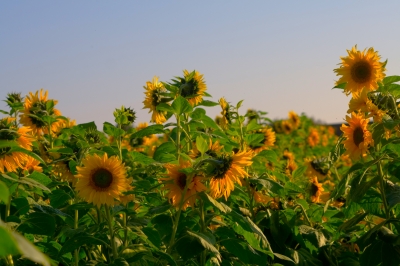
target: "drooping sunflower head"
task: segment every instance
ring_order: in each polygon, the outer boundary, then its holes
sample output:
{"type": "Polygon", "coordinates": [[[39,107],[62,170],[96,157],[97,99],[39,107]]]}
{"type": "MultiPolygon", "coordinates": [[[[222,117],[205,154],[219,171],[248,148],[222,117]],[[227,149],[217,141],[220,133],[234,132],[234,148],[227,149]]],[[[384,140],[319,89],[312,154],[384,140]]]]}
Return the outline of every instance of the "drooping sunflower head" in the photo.
{"type": "Polygon", "coordinates": [[[259,118],[259,115],[257,111],[253,109],[248,109],[245,116],[248,118],[248,123],[252,122],[251,121],[259,118]]]}
{"type": "Polygon", "coordinates": [[[30,173],[32,173],[34,171],[39,172],[43,172],[43,170],[41,166],[39,166],[40,162],[32,157],[28,157],[27,161],[24,164],[24,166],[22,170],[26,171],[30,173]]]}
{"type": "Polygon", "coordinates": [[[196,194],[207,189],[202,183],[202,178],[196,175],[194,176],[190,176],[185,173],[184,169],[191,167],[191,163],[188,161],[181,160],[179,164],[165,164],[168,174],[168,178],[161,178],[165,183],[164,189],[168,190],[167,196],[172,205],[176,207],[179,207],[185,188],[187,187],[185,196],[184,197],[183,210],[190,206],[193,208],[197,199],[196,194]]]}
{"type": "Polygon", "coordinates": [[[183,72],[185,77],[181,79],[181,83],[180,92],[181,96],[187,99],[189,103],[193,106],[197,105],[201,102],[207,88],[203,78],[203,74],[201,74],[197,71],[195,70],[191,72],[184,70],[183,72]]]}
{"type": "Polygon", "coordinates": [[[226,101],[224,97],[223,97],[219,99],[219,103],[221,107],[222,111],[221,112],[222,118],[220,122],[221,126],[224,128],[226,128],[232,121],[231,115],[230,112],[230,106],[226,101]]]}
{"type": "Polygon", "coordinates": [[[374,143],[371,132],[368,129],[368,119],[365,118],[363,114],[357,114],[353,112],[350,117],[346,115],[346,119],[348,126],[343,123],[340,129],[344,134],[345,139],[344,144],[346,151],[344,154],[348,154],[351,159],[357,160],[362,156],[366,156],[367,153],[370,146],[372,146],[374,143]]]}
{"type": "Polygon", "coordinates": [[[337,82],[336,80],[336,85],[346,83],[344,91],[348,96],[351,93],[356,94],[360,93],[363,88],[366,88],[369,92],[378,89],[378,82],[382,80],[385,76],[385,68],[386,62],[380,62],[380,57],[377,52],[372,48],[362,51],[358,50],[355,45],[351,50],[347,50],[349,56],[341,57],[342,61],[339,68],[333,70],[337,76],[341,76],[337,82]]]}
{"type": "Polygon", "coordinates": [[[292,124],[295,129],[297,129],[300,125],[301,122],[299,116],[294,111],[290,111],[288,117],[289,115],[289,120],[292,124]]]}
{"type": "Polygon", "coordinates": [[[220,155],[216,160],[220,163],[215,166],[210,182],[211,194],[212,197],[217,198],[224,196],[226,200],[229,196],[232,190],[234,190],[234,184],[237,183],[241,186],[241,181],[240,179],[249,176],[244,168],[252,164],[253,151],[243,151],[235,154],[225,155],[220,155]]]}
{"type": "Polygon", "coordinates": [[[312,128],[310,131],[310,133],[308,137],[307,136],[307,141],[310,147],[314,147],[319,144],[320,140],[320,136],[318,130],[316,128],[312,128]]]}
{"type": "Polygon", "coordinates": [[[118,158],[114,156],[108,158],[108,156],[105,152],[101,157],[96,154],[87,156],[82,162],[84,166],[80,167],[77,167],[78,174],[76,176],[78,180],[75,186],[79,196],[88,202],[98,206],[104,205],[112,206],[115,204],[115,200],[119,200],[120,196],[129,188],[128,180],[126,177],[126,171],[124,166],[118,158]]]}
{"type": "Polygon", "coordinates": [[[46,116],[60,116],[61,112],[54,107],[58,101],[54,100],[48,99],[48,91],[41,89],[40,92],[36,90],[35,94],[29,91],[29,95],[25,97],[24,108],[20,117],[20,121],[24,126],[28,126],[32,128],[32,132],[36,135],[47,134],[55,132],[59,126],[61,120],[57,120],[57,122],[52,123],[51,128],[51,132],[48,131],[48,126],[43,118],[46,116]]]}
{"type": "Polygon", "coordinates": [[[148,81],[146,82],[146,86],[144,86],[146,96],[144,101],[143,102],[144,106],[143,109],[150,109],[148,113],[152,112],[152,116],[151,121],[155,123],[160,124],[164,123],[166,120],[166,116],[165,118],[166,113],[162,111],[158,111],[157,108],[158,105],[163,102],[163,96],[162,94],[166,92],[166,90],[163,84],[164,83],[162,83],[158,81],[158,77],[154,76],[152,82],[148,81]]]}

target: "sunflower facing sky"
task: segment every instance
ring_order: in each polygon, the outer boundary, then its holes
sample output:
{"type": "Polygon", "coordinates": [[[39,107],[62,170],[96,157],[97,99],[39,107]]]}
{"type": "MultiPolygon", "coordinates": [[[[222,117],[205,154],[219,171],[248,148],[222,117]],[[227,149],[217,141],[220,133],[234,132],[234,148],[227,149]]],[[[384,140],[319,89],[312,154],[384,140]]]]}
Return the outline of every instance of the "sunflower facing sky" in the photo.
{"type": "Polygon", "coordinates": [[[227,128],[227,127],[231,122],[230,111],[230,107],[228,103],[226,101],[224,97],[223,97],[219,99],[219,103],[221,107],[222,111],[221,112],[222,117],[220,123],[223,128],[227,128]]]}
{"type": "Polygon", "coordinates": [[[374,144],[371,132],[367,129],[369,120],[365,118],[363,114],[357,114],[353,112],[350,117],[346,115],[346,120],[349,125],[342,124],[341,129],[344,133],[344,137],[347,139],[343,142],[346,150],[345,155],[349,155],[351,159],[358,159],[362,156],[366,155],[370,146],[374,144]]]}
{"type": "MultiPolygon", "coordinates": [[[[45,134],[49,134],[48,130],[48,126],[42,119],[43,116],[60,116],[61,112],[53,107],[59,102],[55,100],[48,99],[48,91],[43,92],[45,91],[41,88],[40,91],[36,91],[35,94],[29,91],[29,95],[25,97],[24,108],[20,117],[20,123],[24,125],[32,128],[32,132],[36,135],[45,134]]],[[[51,133],[56,132],[59,127],[59,123],[64,120],[61,119],[51,125],[51,133]]]]}
{"type": "Polygon", "coordinates": [[[144,101],[143,102],[144,106],[143,109],[150,109],[149,112],[150,113],[152,112],[151,122],[158,123],[156,124],[161,124],[165,122],[166,120],[165,114],[163,111],[159,111],[156,109],[158,105],[162,102],[162,93],[166,92],[166,90],[164,86],[161,82],[158,81],[158,77],[154,76],[152,82],[148,81],[146,82],[146,86],[144,86],[146,96],[144,101]]]}
{"type": "Polygon", "coordinates": [[[222,196],[227,200],[232,190],[234,190],[234,183],[237,182],[240,186],[241,184],[240,178],[244,178],[248,175],[244,168],[244,167],[252,165],[252,161],[253,151],[245,151],[230,155],[223,155],[216,159],[221,161],[221,165],[215,169],[215,172],[210,180],[211,196],[215,198],[218,198],[222,196]]]}
{"type": "Polygon", "coordinates": [[[189,161],[185,161],[181,160],[179,165],[173,164],[166,164],[165,166],[168,172],[168,178],[161,178],[165,183],[164,189],[168,190],[167,196],[169,200],[173,206],[178,207],[182,199],[183,193],[186,186],[187,186],[187,190],[184,198],[184,202],[182,208],[184,210],[191,205],[193,209],[197,198],[196,194],[203,191],[207,189],[201,182],[202,178],[199,176],[194,176],[189,184],[187,184],[190,178],[183,172],[181,170],[192,166],[189,161]]]}
{"type": "Polygon", "coordinates": [[[82,162],[84,166],[80,167],[77,167],[78,174],[76,176],[78,180],[75,186],[79,196],[88,202],[98,206],[99,207],[103,204],[110,206],[115,205],[115,199],[119,200],[122,193],[127,191],[129,187],[128,180],[126,177],[126,171],[124,166],[118,158],[114,156],[108,158],[108,156],[105,152],[101,157],[96,154],[87,156],[82,162]]]}
{"type": "Polygon", "coordinates": [[[207,87],[205,83],[203,78],[203,74],[200,74],[198,71],[194,70],[194,73],[187,70],[183,70],[184,75],[184,79],[181,80],[182,83],[181,88],[181,96],[185,97],[192,106],[198,105],[203,99],[202,99],[204,94],[207,89],[207,87]]]}
{"type": "Polygon", "coordinates": [[[354,46],[351,50],[347,50],[349,56],[341,57],[342,61],[339,68],[333,70],[337,76],[341,76],[337,82],[336,80],[336,85],[347,83],[344,89],[345,95],[354,94],[359,94],[364,87],[369,91],[378,89],[378,82],[382,80],[385,76],[385,66],[386,62],[380,62],[380,57],[377,52],[371,47],[366,52],[366,49],[362,51],[357,50],[357,46],[354,46]]]}

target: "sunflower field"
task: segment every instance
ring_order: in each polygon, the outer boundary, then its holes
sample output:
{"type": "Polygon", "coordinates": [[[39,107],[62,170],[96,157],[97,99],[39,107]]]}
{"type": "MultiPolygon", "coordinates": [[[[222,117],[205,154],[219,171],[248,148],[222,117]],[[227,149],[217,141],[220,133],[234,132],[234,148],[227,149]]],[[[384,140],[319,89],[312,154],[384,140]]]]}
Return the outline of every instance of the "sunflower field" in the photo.
{"type": "Polygon", "coordinates": [[[201,72],[184,70],[182,75],[163,83],[155,77],[144,85],[144,107],[151,113],[150,124],[137,122],[134,109],[123,106],[114,110],[115,120],[99,125],[92,122],[77,125],[74,120],[63,116],[56,103],[44,89],[22,96],[20,92],[6,95],[7,110],[1,110],[0,129],[0,265],[191,265],[196,266],[231,265],[378,266],[400,265],[400,168],[400,76],[385,76],[386,64],[372,47],[361,51],[355,46],[344,56],[335,72],[339,78],[334,87],[350,98],[348,113],[341,128],[315,124],[309,117],[290,111],[287,119],[272,121],[263,110],[242,110],[241,101],[233,104],[224,98],[213,101],[201,72]],[[207,107],[220,106],[221,114],[214,119],[207,115],[207,107]]]}

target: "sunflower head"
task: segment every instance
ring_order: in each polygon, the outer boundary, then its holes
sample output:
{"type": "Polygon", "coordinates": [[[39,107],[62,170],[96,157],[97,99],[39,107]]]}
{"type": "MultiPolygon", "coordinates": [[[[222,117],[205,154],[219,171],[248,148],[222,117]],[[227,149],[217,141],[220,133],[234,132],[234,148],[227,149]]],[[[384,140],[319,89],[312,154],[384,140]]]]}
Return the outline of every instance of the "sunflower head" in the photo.
{"type": "Polygon", "coordinates": [[[298,115],[294,111],[290,111],[288,117],[289,115],[289,120],[292,124],[295,129],[297,129],[300,125],[300,119],[298,115]]]}
{"type": "Polygon", "coordinates": [[[329,173],[330,165],[326,157],[318,159],[314,157],[312,158],[306,158],[305,160],[305,164],[307,167],[307,169],[305,173],[306,175],[307,176],[311,178],[316,176],[319,180],[321,180],[325,178],[328,174],[329,173]]]}
{"type": "Polygon", "coordinates": [[[224,196],[226,201],[229,196],[231,191],[234,190],[234,184],[237,183],[240,185],[242,184],[240,179],[249,176],[244,168],[252,164],[253,151],[243,151],[235,154],[226,155],[222,155],[217,158],[216,161],[210,182],[211,192],[211,196],[215,198],[219,197],[224,196]]]}
{"type": "Polygon", "coordinates": [[[368,119],[365,118],[363,114],[357,114],[353,112],[350,117],[346,115],[346,120],[349,125],[342,124],[340,129],[343,131],[345,139],[344,144],[346,150],[345,154],[349,155],[351,159],[358,159],[362,156],[366,156],[367,153],[370,146],[372,146],[374,143],[371,132],[368,129],[368,119]]]}
{"type": "Polygon", "coordinates": [[[341,76],[337,82],[336,80],[336,85],[346,83],[344,90],[347,96],[351,93],[355,94],[359,94],[364,87],[369,91],[377,90],[378,86],[378,82],[382,80],[385,76],[385,68],[386,62],[380,62],[380,57],[373,47],[363,51],[358,50],[356,45],[351,50],[347,50],[349,56],[341,57],[342,62],[340,63],[340,67],[334,70],[337,76],[341,76]]]}
{"type": "Polygon", "coordinates": [[[224,97],[222,97],[221,99],[220,97],[219,103],[221,107],[222,111],[221,112],[222,117],[220,123],[223,128],[226,128],[232,121],[230,109],[230,106],[226,101],[224,97]]]}
{"type": "Polygon", "coordinates": [[[274,146],[275,140],[276,142],[276,137],[275,132],[271,129],[273,128],[265,128],[258,130],[258,132],[263,134],[263,139],[257,144],[259,145],[249,145],[250,149],[251,149],[256,153],[258,153],[262,151],[262,150],[266,150],[274,146]]]}
{"type": "Polygon", "coordinates": [[[128,180],[126,177],[126,171],[121,161],[117,157],[113,156],[109,158],[105,152],[101,157],[96,154],[87,156],[82,162],[84,166],[80,167],[77,167],[78,174],[76,176],[78,180],[75,187],[78,192],[79,196],[86,200],[86,201],[94,204],[98,206],[105,204],[112,207],[115,203],[115,200],[119,200],[121,195],[129,188],[128,180]]]}
{"type": "Polygon", "coordinates": [[[11,104],[22,103],[24,97],[20,95],[22,94],[21,93],[11,92],[13,93],[8,93],[6,98],[6,102],[10,105],[11,104]]]}
{"type": "Polygon", "coordinates": [[[168,191],[167,197],[173,206],[179,207],[184,195],[182,209],[184,210],[191,205],[193,209],[197,198],[196,194],[207,189],[202,183],[202,179],[200,176],[189,174],[184,170],[191,167],[191,163],[188,161],[181,160],[179,165],[173,164],[165,164],[168,174],[168,178],[160,178],[165,184],[164,189],[168,191]],[[185,188],[186,190],[185,196],[184,194],[185,188]]]}
{"type": "Polygon", "coordinates": [[[189,103],[193,106],[198,105],[202,100],[204,94],[207,89],[207,87],[204,81],[203,76],[202,74],[195,70],[191,72],[185,70],[183,72],[184,74],[184,78],[181,78],[180,92],[181,96],[187,99],[189,103]]]}
{"type": "Polygon", "coordinates": [[[259,119],[260,116],[259,115],[257,111],[253,109],[248,109],[245,116],[248,118],[248,122],[249,124],[252,120],[259,119]]]}
{"type": "Polygon", "coordinates": [[[284,121],[281,121],[280,127],[282,131],[286,134],[290,134],[293,131],[294,127],[293,129],[293,125],[290,121],[286,120],[282,120],[284,121]]]}
{"type": "Polygon", "coordinates": [[[61,112],[54,107],[58,101],[54,100],[48,99],[48,91],[44,92],[42,88],[40,91],[36,91],[34,95],[31,91],[25,98],[24,109],[20,117],[20,122],[25,126],[30,126],[34,134],[38,135],[43,133],[47,134],[55,132],[59,126],[60,120],[55,121],[51,125],[51,131],[53,132],[48,132],[48,126],[44,118],[46,116],[60,116],[61,112]]]}
{"type": "Polygon", "coordinates": [[[144,86],[145,92],[145,99],[143,102],[144,106],[143,109],[150,109],[148,113],[152,112],[152,115],[151,122],[156,122],[154,123],[160,124],[164,123],[166,120],[166,112],[160,111],[157,110],[157,106],[165,101],[163,95],[166,91],[164,84],[158,81],[158,77],[154,76],[152,82],[148,81],[146,82],[146,86],[144,86]]]}
{"type": "Polygon", "coordinates": [[[320,141],[320,136],[318,130],[316,128],[312,128],[309,135],[307,139],[307,141],[310,147],[314,147],[318,145],[320,141]]]}
{"type": "Polygon", "coordinates": [[[310,188],[311,200],[313,203],[317,203],[320,201],[320,197],[322,193],[324,190],[322,186],[323,185],[319,183],[317,177],[313,177],[311,180],[310,188]]]}

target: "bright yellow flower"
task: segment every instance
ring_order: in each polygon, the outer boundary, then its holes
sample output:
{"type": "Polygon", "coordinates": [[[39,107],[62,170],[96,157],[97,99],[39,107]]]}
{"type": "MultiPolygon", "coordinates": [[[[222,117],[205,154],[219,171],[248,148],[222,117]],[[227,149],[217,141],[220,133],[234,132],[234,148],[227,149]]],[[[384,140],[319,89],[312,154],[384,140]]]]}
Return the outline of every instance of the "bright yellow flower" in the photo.
{"type": "Polygon", "coordinates": [[[222,111],[221,110],[222,119],[220,120],[220,124],[222,127],[223,128],[227,128],[227,127],[231,122],[230,111],[230,107],[228,103],[226,101],[224,97],[222,97],[221,99],[220,97],[219,103],[221,107],[222,111]]]}
{"type": "MultiPolygon", "coordinates": [[[[40,92],[36,90],[35,94],[29,91],[29,95],[25,97],[24,108],[20,116],[20,123],[24,125],[32,128],[32,132],[36,135],[45,134],[49,134],[48,127],[44,121],[39,118],[44,115],[53,116],[60,116],[61,112],[53,107],[48,109],[46,106],[51,100],[48,99],[48,90],[43,95],[43,89],[41,89],[40,92]]],[[[51,125],[51,133],[56,132],[60,122],[63,121],[60,119],[51,125]]],[[[52,100],[55,106],[57,104],[58,100],[52,100]]]]}
{"type": "Polygon", "coordinates": [[[252,164],[253,151],[244,151],[239,153],[226,156],[221,156],[218,160],[222,161],[222,165],[217,169],[210,181],[211,195],[212,197],[217,198],[224,196],[226,200],[229,196],[232,190],[234,190],[234,183],[237,182],[240,186],[241,184],[240,178],[248,177],[247,171],[243,168],[252,164]]]}
{"type": "Polygon", "coordinates": [[[366,156],[369,147],[374,144],[371,133],[367,127],[369,121],[361,114],[357,114],[353,112],[350,117],[346,115],[346,120],[349,125],[342,124],[341,129],[344,133],[344,137],[347,139],[343,142],[346,150],[345,155],[348,154],[351,159],[358,159],[362,156],[366,156]]]}
{"type": "Polygon", "coordinates": [[[334,72],[341,78],[336,83],[336,85],[344,83],[347,83],[344,91],[348,96],[350,93],[359,94],[364,87],[369,91],[378,89],[378,82],[382,80],[385,76],[384,72],[385,70],[385,62],[379,62],[380,57],[376,51],[372,48],[362,51],[357,50],[356,45],[351,50],[347,50],[349,56],[341,57],[342,61],[339,68],[335,69],[334,72]]]}
{"type": "Polygon", "coordinates": [[[318,183],[318,181],[317,177],[313,177],[311,181],[311,200],[313,203],[317,203],[320,201],[320,197],[322,193],[324,190],[322,186],[322,184],[318,183]]]}
{"type": "Polygon", "coordinates": [[[187,186],[186,194],[185,194],[183,206],[183,210],[190,206],[191,206],[193,209],[197,198],[196,194],[203,191],[207,189],[202,183],[202,178],[199,176],[194,176],[189,184],[186,183],[191,179],[185,173],[181,172],[182,169],[190,167],[191,163],[188,161],[184,161],[182,160],[179,165],[171,164],[166,164],[165,166],[168,172],[168,178],[162,178],[160,179],[166,182],[164,188],[169,191],[167,195],[170,201],[173,206],[178,207],[181,201],[185,187],[187,186]]]}
{"type": "Polygon", "coordinates": [[[152,112],[152,115],[151,122],[156,122],[154,123],[160,124],[164,123],[166,121],[165,112],[161,111],[159,111],[156,109],[158,105],[162,102],[162,93],[166,92],[166,90],[164,86],[161,82],[158,81],[158,77],[154,76],[152,82],[148,81],[146,82],[146,86],[144,86],[145,90],[146,90],[145,94],[146,96],[144,102],[143,100],[144,105],[143,109],[147,109],[146,108],[150,109],[148,113],[152,112]]]}
{"type": "Polygon", "coordinates": [[[262,150],[266,150],[274,146],[276,140],[276,136],[274,130],[273,132],[272,128],[263,128],[256,132],[261,133],[265,134],[264,135],[264,139],[260,142],[261,146],[254,146],[250,145],[250,148],[256,153],[258,153],[262,151],[262,150]]]}
{"type": "Polygon", "coordinates": [[[109,158],[105,152],[101,157],[96,154],[87,156],[82,162],[84,167],[77,167],[78,174],[77,175],[78,180],[75,186],[79,196],[88,202],[98,206],[99,207],[103,204],[110,206],[115,205],[115,200],[119,200],[122,193],[127,191],[129,187],[128,180],[126,177],[126,171],[123,164],[121,162],[118,157],[113,156],[109,158]]]}
{"type": "Polygon", "coordinates": [[[359,94],[357,94],[353,95],[352,98],[349,103],[349,108],[347,112],[347,113],[358,112],[367,112],[368,110],[367,106],[367,102],[371,102],[370,101],[368,98],[368,90],[364,88],[364,90],[363,88],[359,94]]]}
{"type": "Polygon", "coordinates": [[[294,127],[293,129],[293,125],[290,121],[286,120],[283,120],[281,123],[281,127],[282,131],[286,134],[289,134],[293,131],[294,127]]]}
{"type": "Polygon", "coordinates": [[[195,73],[192,79],[188,79],[189,75],[191,74],[188,70],[183,70],[185,79],[184,82],[185,82],[182,86],[181,95],[187,99],[189,103],[193,106],[197,105],[203,100],[202,98],[207,88],[203,78],[203,74],[201,74],[197,71],[195,69],[195,73]]]}
{"type": "Polygon", "coordinates": [[[23,170],[28,171],[30,173],[32,173],[34,171],[39,172],[43,172],[42,167],[39,166],[40,162],[32,157],[29,156],[27,160],[24,164],[23,170]]]}
{"type": "Polygon", "coordinates": [[[320,141],[320,138],[318,130],[314,128],[313,127],[310,131],[310,133],[307,139],[307,141],[309,145],[309,146],[314,147],[318,145],[320,141]]]}
{"type": "Polygon", "coordinates": [[[289,115],[289,120],[292,124],[295,129],[297,129],[300,125],[300,119],[298,115],[294,111],[290,111],[288,117],[289,115]]]}

